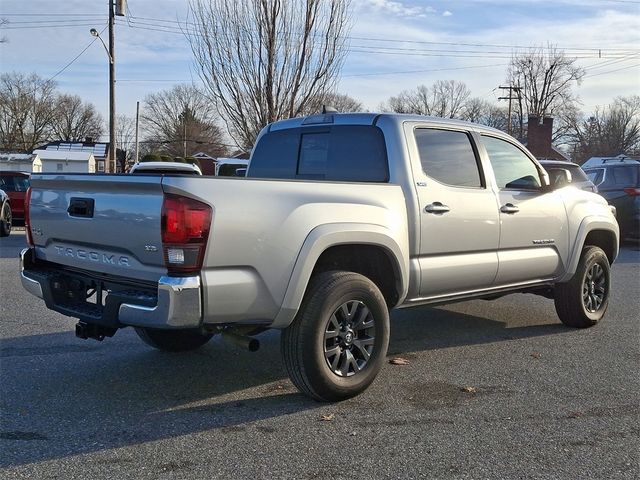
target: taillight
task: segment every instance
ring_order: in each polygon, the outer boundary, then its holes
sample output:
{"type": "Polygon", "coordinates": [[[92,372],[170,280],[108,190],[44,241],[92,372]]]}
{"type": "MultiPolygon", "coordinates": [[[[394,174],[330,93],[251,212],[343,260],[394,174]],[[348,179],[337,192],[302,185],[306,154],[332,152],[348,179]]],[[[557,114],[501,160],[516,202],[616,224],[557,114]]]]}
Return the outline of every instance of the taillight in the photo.
{"type": "Polygon", "coordinates": [[[30,214],[30,204],[32,189],[32,187],[28,187],[25,195],[24,206],[24,216],[25,228],[27,243],[30,247],[34,246],[33,238],[31,229],[30,214]]]}
{"type": "Polygon", "coordinates": [[[640,196],[640,188],[628,187],[630,188],[624,188],[623,191],[628,195],[633,197],[638,196],[640,196]]]}
{"type": "Polygon", "coordinates": [[[201,270],[210,229],[212,218],[212,210],[210,206],[204,203],[185,197],[166,194],[163,201],[161,223],[164,258],[168,272],[172,275],[182,275],[196,273],[201,270]]]}

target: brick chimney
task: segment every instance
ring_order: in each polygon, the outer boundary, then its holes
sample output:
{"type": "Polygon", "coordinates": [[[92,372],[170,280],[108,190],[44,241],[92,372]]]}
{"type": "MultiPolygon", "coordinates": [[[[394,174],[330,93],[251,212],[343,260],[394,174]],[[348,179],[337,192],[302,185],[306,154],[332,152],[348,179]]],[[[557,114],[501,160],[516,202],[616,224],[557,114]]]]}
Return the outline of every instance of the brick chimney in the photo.
{"type": "Polygon", "coordinates": [[[541,123],[539,117],[531,115],[528,119],[527,146],[528,150],[538,159],[546,158],[551,159],[563,159],[553,148],[551,143],[553,126],[553,118],[547,116],[541,123]]]}

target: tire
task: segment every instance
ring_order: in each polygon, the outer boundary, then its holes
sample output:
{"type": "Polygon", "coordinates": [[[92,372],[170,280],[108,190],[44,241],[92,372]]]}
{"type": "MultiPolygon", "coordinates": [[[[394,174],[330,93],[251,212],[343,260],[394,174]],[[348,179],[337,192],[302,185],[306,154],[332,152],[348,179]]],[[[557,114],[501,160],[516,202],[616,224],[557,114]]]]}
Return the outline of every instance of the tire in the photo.
{"type": "Polygon", "coordinates": [[[389,313],[385,300],[377,286],[367,278],[357,273],[331,271],[318,274],[311,280],[301,306],[292,324],[283,331],[281,337],[281,350],[288,373],[292,381],[300,391],[318,401],[339,401],[358,395],[371,384],[379,372],[385,360],[389,338],[389,313]]]}
{"type": "Polygon", "coordinates": [[[604,315],[608,305],[610,294],[610,267],[608,259],[603,250],[594,246],[588,246],[583,249],[577,269],[573,277],[567,282],[556,285],[554,292],[554,300],[556,311],[561,321],[568,326],[578,328],[586,328],[595,325],[604,315]]]}
{"type": "Polygon", "coordinates": [[[139,337],[148,345],[157,349],[170,352],[181,352],[194,350],[204,345],[212,338],[213,334],[203,334],[196,330],[170,330],[136,327],[134,328],[139,337]]]}
{"type": "Polygon", "coordinates": [[[4,237],[9,236],[11,231],[12,225],[12,214],[10,206],[8,200],[2,207],[0,214],[0,237],[4,237]]]}

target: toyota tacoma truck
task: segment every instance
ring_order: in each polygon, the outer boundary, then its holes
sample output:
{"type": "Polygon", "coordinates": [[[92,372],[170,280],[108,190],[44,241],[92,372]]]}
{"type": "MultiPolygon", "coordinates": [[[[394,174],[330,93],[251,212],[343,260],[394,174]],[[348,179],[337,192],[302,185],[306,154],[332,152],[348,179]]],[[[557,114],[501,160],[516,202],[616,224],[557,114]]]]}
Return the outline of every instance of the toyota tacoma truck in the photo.
{"type": "Polygon", "coordinates": [[[500,131],[470,123],[410,115],[327,113],[275,122],[265,127],[257,138],[245,178],[180,175],[125,175],[33,174],[27,201],[27,248],[21,254],[21,284],[54,311],[77,319],[76,336],[101,340],[124,327],[133,327],[144,342],[160,350],[181,351],[199,348],[216,333],[254,350],[258,346],[255,335],[267,329],[280,329],[282,358],[293,383],[304,393],[320,401],[338,401],[361,393],[374,379],[384,363],[389,341],[389,309],[441,304],[476,298],[492,299],[515,292],[534,293],[553,300],[561,322],[578,329],[596,324],[605,314],[611,293],[610,266],[618,254],[618,228],[613,211],[602,197],[561,182],[561,186],[550,186],[548,174],[521,144],[500,131]]]}

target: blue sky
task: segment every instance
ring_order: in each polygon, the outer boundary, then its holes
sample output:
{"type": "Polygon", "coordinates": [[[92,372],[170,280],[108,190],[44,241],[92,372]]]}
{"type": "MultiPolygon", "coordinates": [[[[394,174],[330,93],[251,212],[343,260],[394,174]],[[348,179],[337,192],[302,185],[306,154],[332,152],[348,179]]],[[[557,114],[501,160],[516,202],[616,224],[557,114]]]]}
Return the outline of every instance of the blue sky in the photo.
{"type": "MultiPolygon", "coordinates": [[[[338,90],[357,98],[370,110],[400,91],[443,79],[463,80],[470,88],[473,95],[495,103],[501,92],[495,88],[504,83],[507,62],[512,52],[522,48],[555,45],[570,55],[580,57],[578,61],[588,72],[578,91],[584,111],[591,112],[599,105],[607,105],[617,95],[640,94],[640,1],[621,0],[545,1],[523,0],[351,0],[354,11],[349,50],[338,90]]],[[[103,0],[1,0],[0,17],[9,21],[0,32],[9,42],[0,44],[1,71],[35,72],[45,78],[55,77],[61,91],[76,94],[96,105],[106,119],[108,110],[108,60],[102,46],[90,36],[89,29],[94,27],[100,31],[107,25],[107,2],[103,0]],[[64,71],[60,71],[87,47],[64,71]]],[[[178,22],[187,19],[187,0],[128,0],[128,17],[118,19],[116,30],[117,88],[117,113],[134,114],[136,101],[155,91],[168,88],[180,82],[198,81],[186,40],[179,32],[178,22]]]]}

